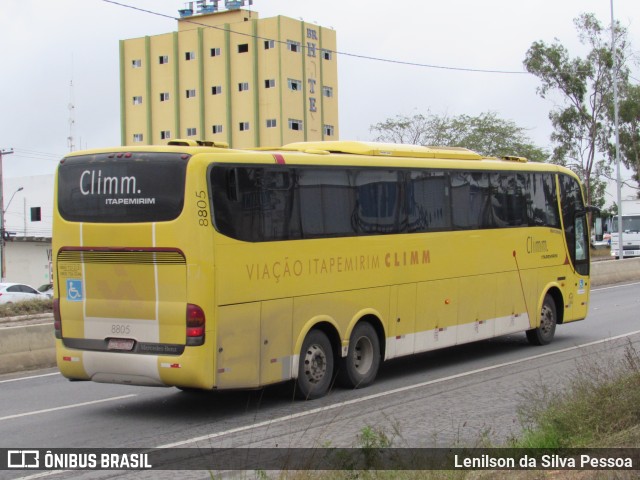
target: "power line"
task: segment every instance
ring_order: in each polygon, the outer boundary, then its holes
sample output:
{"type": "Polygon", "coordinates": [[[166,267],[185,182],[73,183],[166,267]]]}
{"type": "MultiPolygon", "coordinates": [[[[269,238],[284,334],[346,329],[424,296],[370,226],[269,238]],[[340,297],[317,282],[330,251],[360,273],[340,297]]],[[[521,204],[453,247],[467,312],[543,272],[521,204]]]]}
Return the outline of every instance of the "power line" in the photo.
{"type": "Polygon", "coordinates": [[[58,162],[64,155],[55,154],[35,151],[17,148],[13,150],[16,156],[16,157],[42,161],[53,161],[58,162]]]}
{"type": "MultiPolygon", "coordinates": [[[[532,75],[526,71],[517,71],[486,69],[478,69],[472,68],[447,66],[406,61],[377,57],[340,51],[326,50],[338,55],[361,59],[401,65],[443,70],[479,73],[505,74],[516,75],[532,75]]],[[[204,24],[193,20],[189,20],[182,18],[181,21],[206,28],[210,28],[242,36],[264,40],[272,41],[282,44],[287,44],[283,41],[242,32],[238,32],[227,28],[204,24]]],[[[112,0],[102,0],[103,2],[134,10],[172,20],[179,20],[177,17],[126,4],[112,0]]]]}

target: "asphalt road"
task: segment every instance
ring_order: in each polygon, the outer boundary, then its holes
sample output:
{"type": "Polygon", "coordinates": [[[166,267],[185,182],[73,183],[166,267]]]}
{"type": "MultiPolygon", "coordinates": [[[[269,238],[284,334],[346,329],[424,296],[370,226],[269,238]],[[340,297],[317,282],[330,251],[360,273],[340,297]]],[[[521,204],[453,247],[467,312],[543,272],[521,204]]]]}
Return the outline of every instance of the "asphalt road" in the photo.
{"type": "MultiPolygon", "coordinates": [[[[293,401],[291,385],[280,385],[257,391],[225,392],[193,394],[171,389],[96,384],[89,382],[69,382],[52,369],[0,377],[0,446],[4,448],[123,447],[305,447],[321,446],[350,447],[362,445],[357,436],[367,427],[384,433],[396,447],[444,447],[480,444],[486,437],[497,444],[522,431],[516,410],[531,399],[526,392],[538,391],[544,386],[559,389],[568,383],[578,370],[588,371],[621,358],[630,344],[640,353],[640,283],[599,288],[592,291],[590,313],[587,320],[557,327],[554,343],[543,347],[529,346],[524,335],[514,335],[392,361],[384,364],[374,385],[365,389],[352,391],[337,389],[325,398],[309,402],[293,401]]],[[[65,472],[52,474],[50,478],[112,478],[114,472],[65,472]]],[[[27,472],[0,472],[0,478],[42,478],[42,473],[29,477],[27,472]]],[[[158,471],[127,474],[127,478],[158,478],[158,471]]],[[[188,478],[201,478],[197,472],[189,472],[188,478]]]]}

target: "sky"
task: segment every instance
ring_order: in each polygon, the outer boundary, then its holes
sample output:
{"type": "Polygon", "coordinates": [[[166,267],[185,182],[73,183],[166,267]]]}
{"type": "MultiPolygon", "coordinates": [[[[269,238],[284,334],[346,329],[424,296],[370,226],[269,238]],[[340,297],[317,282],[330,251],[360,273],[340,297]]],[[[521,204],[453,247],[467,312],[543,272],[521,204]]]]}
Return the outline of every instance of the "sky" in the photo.
{"type": "MultiPolygon", "coordinates": [[[[425,114],[474,115],[491,111],[525,129],[534,144],[551,150],[549,113],[555,101],[540,98],[535,91],[541,82],[525,72],[522,61],[532,42],[542,40],[550,44],[557,38],[573,56],[584,54],[572,20],[582,13],[593,13],[606,26],[611,22],[610,0],[415,0],[393,1],[371,0],[255,0],[250,8],[263,18],[281,15],[336,29],[338,52],[448,68],[403,65],[338,54],[339,139],[372,141],[371,125],[399,115],[425,114]],[[493,70],[518,73],[482,73],[448,69],[453,68],[493,70]]],[[[73,137],[76,149],[120,145],[119,78],[119,40],[177,31],[176,16],[185,3],[180,0],[118,0],[123,4],[153,11],[156,15],[98,0],[2,0],[0,6],[0,55],[3,67],[0,76],[0,150],[14,149],[14,154],[4,156],[3,171],[6,178],[54,173],[58,161],[69,149],[71,103],[74,121],[73,137]]],[[[636,59],[640,59],[640,3],[636,0],[614,0],[614,16],[627,28],[636,59]]],[[[631,65],[635,84],[640,77],[640,65],[631,65]]]]}

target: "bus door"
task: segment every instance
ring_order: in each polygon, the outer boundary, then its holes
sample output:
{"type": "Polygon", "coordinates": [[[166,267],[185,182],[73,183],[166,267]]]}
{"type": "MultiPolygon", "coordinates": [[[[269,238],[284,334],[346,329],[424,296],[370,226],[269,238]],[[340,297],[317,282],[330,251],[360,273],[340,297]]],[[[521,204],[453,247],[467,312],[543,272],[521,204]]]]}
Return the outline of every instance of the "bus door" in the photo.
{"type": "Polygon", "coordinates": [[[565,304],[568,308],[565,313],[565,321],[582,319],[586,317],[588,308],[589,292],[590,255],[589,246],[589,237],[587,221],[587,210],[584,204],[581,187],[577,180],[567,175],[560,175],[561,208],[568,258],[576,275],[566,279],[565,304]]]}

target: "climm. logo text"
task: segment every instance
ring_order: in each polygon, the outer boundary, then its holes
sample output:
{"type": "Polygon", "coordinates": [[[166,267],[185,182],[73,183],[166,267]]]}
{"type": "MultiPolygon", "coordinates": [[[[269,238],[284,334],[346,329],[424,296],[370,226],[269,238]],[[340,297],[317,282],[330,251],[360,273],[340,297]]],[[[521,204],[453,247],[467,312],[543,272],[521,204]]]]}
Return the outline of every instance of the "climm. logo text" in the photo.
{"type": "Polygon", "coordinates": [[[79,184],[82,195],[129,195],[143,193],[137,187],[136,176],[102,176],[101,170],[86,170],[81,173],[79,184]]]}

